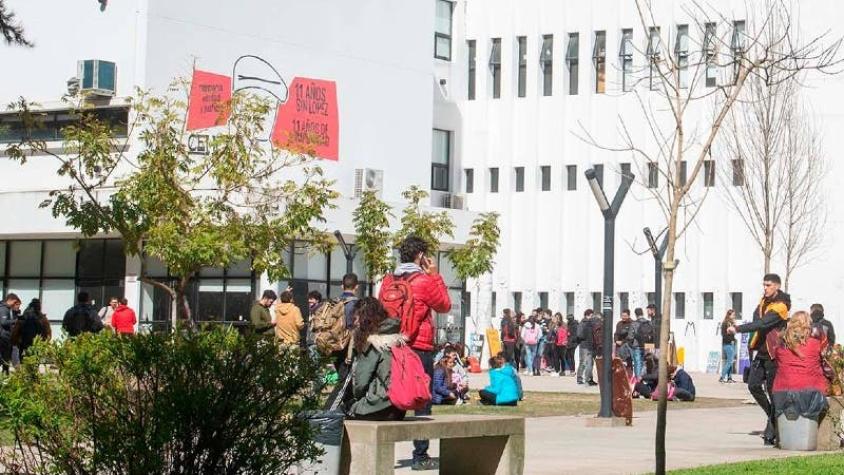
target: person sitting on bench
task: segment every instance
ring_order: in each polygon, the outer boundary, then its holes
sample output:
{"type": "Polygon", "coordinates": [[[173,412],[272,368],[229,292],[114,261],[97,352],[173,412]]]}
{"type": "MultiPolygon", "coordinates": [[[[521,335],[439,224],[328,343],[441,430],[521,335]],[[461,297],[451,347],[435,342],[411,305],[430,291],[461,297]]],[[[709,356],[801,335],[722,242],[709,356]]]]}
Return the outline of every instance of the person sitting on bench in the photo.
{"type": "Polygon", "coordinates": [[[479,392],[482,404],[489,405],[516,406],[519,399],[519,393],[515,371],[511,365],[505,363],[505,358],[499,356],[490,358],[490,369],[489,373],[490,384],[479,392]]]}

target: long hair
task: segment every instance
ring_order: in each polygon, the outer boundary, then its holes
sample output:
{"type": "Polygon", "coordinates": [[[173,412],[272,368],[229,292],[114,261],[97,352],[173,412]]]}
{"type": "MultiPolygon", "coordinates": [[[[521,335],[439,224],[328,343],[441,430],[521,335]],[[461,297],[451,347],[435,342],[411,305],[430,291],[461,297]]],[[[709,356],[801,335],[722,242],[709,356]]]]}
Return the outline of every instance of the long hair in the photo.
{"type": "Polygon", "coordinates": [[[786,329],[782,338],[787,348],[802,358],[803,356],[798,349],[800,346],[804,345],[811,335],[812,329],[812,325],[811,318],[807,312],[803,311],[797,311],[792,315],[787,324],[786,329]]]}
{"type": "Polygon", "coordinates": [[[388,317],[381,303],[377,298],[371,297],[365,297],[355,302],[354,311],[357,321],[354,331],[354,342],[356,351],[363,352],[368,344],[367,340],[370,335],[377,332],[380,325],[388,317]]]}
{"type": "Polygon", "coordinates": [[[727,324],[731,326],[735,323],[735,312],[733,309],[729,309],[726,313],[724,318],[722,321],[722,325],[727,324]]]}

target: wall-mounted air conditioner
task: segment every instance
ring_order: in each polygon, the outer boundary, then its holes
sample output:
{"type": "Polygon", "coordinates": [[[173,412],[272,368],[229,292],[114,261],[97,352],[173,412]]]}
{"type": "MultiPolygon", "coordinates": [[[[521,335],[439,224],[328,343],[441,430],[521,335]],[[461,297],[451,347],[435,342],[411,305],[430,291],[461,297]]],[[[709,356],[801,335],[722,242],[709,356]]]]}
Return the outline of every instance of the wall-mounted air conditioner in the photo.
{"type": "Polygon", "coordinates": [[[91,60],[82,60],[78,61],[77,76],[79,79],[79,91],[83,93],[109,97],[114,96],[116,91],[116,66],[114,62],[93,59],[91,60]]]}
{"type": "Polygon", "coordinates": [[[383,189],[383,170],[365,168],[355,170],[354,198],[360,198],[365,191],[374,191],[377,197],[381,197],[383,189]]]}
{"type": "Polygon", "coordinates": [[[466,208],[466,200],[465,195],[462,194],[443,192],[438,193],[438,202],[432,202],[432,205],[443,208],[465,210],[466,208]]]}

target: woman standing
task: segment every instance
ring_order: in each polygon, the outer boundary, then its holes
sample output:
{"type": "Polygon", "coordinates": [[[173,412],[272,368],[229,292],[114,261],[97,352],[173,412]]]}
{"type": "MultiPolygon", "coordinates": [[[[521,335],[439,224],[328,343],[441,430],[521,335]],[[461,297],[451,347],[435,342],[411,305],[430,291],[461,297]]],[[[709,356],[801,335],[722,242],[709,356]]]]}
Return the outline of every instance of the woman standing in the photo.
{"type": "Polygon", "coordinates": [[[525,375],[536,375],[534,368],[534,360],[539,342],[542,334],[534,318],[535,317],[530,317],[524,325],[521,334],[522,341],[524,342],[525,352],[525,375]]]}
{"type": "Polygon", "coordinates": [[[514,319],[511,309],[505,309],[503,319],[502,317],[500,333],[506,361],[516,366],[516,353],[515,355],[517,343],[519,337],[518,332],[518,327],[514,320],[514,319]]]}
{"type": "Polygon", "coordinates": [[[732,368],[734,363],[736,346],[735,345],[736,341],[735,334],[735,311],[729,308],[721,324],[720,329],[722,340],[722,345],[723,363],[719,382],[724,383],[733,383],[732,374],[732,368]]]}

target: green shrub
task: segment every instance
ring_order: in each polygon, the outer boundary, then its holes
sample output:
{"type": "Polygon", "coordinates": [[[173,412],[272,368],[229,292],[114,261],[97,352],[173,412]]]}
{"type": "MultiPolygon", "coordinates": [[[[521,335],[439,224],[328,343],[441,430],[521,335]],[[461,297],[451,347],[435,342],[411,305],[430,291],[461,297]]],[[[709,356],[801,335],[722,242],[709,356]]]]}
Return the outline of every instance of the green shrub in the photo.
{"type": "Polygon", "coordinates": [[[17,472],[85,474],[104,473],[126,474],[225,473],[252,474],[284,473],[293,464],[319,456],[308,424],[295,415],[317,407],[319,397],[310,389],[318,366],[296,349],[288,350],[258,336],[241,336],[232,330],[217,329],[212,331],[142,335],[127,338],[104,333],[61,342],[37,345],[17,371],[0,383],[0,429],[15,434],[15,448],[4,450],[2,465],[17,472]]]}

